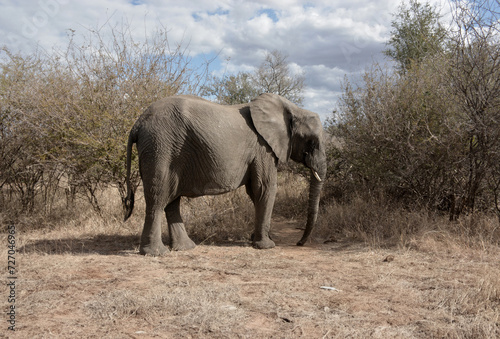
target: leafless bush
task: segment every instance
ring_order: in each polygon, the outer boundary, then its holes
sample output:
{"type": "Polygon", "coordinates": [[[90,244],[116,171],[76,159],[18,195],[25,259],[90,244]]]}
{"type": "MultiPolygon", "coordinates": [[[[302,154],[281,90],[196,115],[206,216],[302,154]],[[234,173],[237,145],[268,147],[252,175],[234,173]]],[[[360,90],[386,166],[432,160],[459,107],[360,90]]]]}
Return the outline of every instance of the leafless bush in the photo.
{"type": "MultiPolygon", "coordinates": [[[[0,151],[3,160],[0,169],[0,188],[13,192],[22,203],[23,211],[33,212],[38,196],[42,206],[52,206],[51,202],[63,176],[70,187],[72,197],[80,196],[88,200],[96,211],[100,211],[101,202],[97,198],[97,191],[110,185],[118,187],[120,194],[125,197],[124,173],[125,149],[128,132],[136,119],[149,104],[163,97],[180,93],[198,93],[207,72],[208,65],[192,66],[186,44],[181,43],[173,45],[169,42],[166,28],[160,27],[152,34],[139,41],[133,37],[129,24],[125,23],[120,26],[105,26],[99,29],[89,29],[79,36],[74,30],[69,30],[67,47],[63,50],[24,56],[3,48],[0,78],[0,151]]],[[[137,168],[133,175],[135,184],[139,184],[137,168]]]]}
{"type": "Polygon", "coordinates": [[[342,146],[331,150],[332,176],[337,183],[334,187],[347,186],[355,195],[361,192],[371,192],[376,195],[381,193],[393,202],[402,202],[413,209],[423,207],[430,211],[447,210],[451,220],[478,211],[489,213],[495,210],[500,219],[499,191],[500,187],[499,171],[500,157],[500,59],[498,15],[491,1],[470,3],[456,2],[454,10],[456,31],[450,30],[443,50],[416,60],[411,60],[403,74],[392,69],[375,65],[364,74],[362,84],[355,86],[347,78],[344,84],[344,93],[340,103],[335,122],[329,130],[342,141],[342,146]]]}
{"type": "Polygon", "coordinates": [[[381,191],[396,200],[403,201],[408,199],[421,205],[431,207],[437,205],[439,199],[447,194],[448,189],[456,174],[456,169],[450,165],[458,162],[462,154],[461,147],[456,147],[461,142],[461,136],[457,128],[460,123],[460,113],[457,113],[453,99],[442,85],[445,80],[442,74],[436,74],[436,70],[446,66],[446,59],[438,60],[434,59],[431,63],[425,63],[408,71],[406,77],[402,77],[378,66],[364,74],[364,85],[354,88],[347,80],[338,118],[339,125],[333,127],[333,133],[341,138],[343,146],[335,151],[333,169],[340,170],[335,176],[344,175],[340,180],[355,181],[364,188],[377,193],[381,191]]]}
{"type": "Polygon", "coordinates": [[[498,1],[483,0],[475,2],[453,2],[456,28],[452,33],[451,38],[452,43],[449,87],[456,96],[460,107],[467,118],[463,126],[466,135],[467,149],[465,160],[468,175],[458,193],[463,201],[463,206],[472,211],[476,208],[484,208],[478,199],[486,194],[488,200],[487,207],[493,206],[500,220],[500,206],[499,202],[500,186],[500,78],[500,14],[498,10],[498,1]]]}

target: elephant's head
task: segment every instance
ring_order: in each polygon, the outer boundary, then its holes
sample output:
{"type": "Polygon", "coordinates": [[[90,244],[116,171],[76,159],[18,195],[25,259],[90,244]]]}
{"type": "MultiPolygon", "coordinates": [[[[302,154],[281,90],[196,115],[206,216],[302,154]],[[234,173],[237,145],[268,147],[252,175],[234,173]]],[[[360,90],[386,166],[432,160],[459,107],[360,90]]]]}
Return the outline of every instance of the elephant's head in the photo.
{"type": "Polygon", "coordinates": [[[316,222],[319,206],[320,193],[326,173],[326,159],[323,138],[323,131],[321,122],[317,114],[301,108],[284,98],[274,94],[262,94],[250,103],[250,110],[252,119],[257,132],[264,138],[280,162],[286,162],[290,159],[303,164],[311,170],[311,177],[308,207],[308,215],[306,228],[303,236],[297,245],[303,245],[307,240],[316,222]]]}

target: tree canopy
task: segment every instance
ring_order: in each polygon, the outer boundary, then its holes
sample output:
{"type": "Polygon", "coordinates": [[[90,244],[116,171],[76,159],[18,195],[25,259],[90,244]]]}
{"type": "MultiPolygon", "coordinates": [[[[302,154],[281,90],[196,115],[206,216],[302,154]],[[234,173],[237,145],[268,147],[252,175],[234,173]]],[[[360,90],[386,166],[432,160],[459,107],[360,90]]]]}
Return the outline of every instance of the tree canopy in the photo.
{"type": "Polygon", "coordinates": [[[415,0],[410,0],[408,8],[403,2],[400,6],[399,10],[395,15],[391,25],[392,27],[391,36],[387,44],[388,48],[383,53],[397,62],[397,67],[400,72],[404,73],[409,70],[413,63],[419,63],[426,57],[442,51],[447,33],[439,20],[441,16],[439,12],[428,3],[423,4],[415,0]]]}

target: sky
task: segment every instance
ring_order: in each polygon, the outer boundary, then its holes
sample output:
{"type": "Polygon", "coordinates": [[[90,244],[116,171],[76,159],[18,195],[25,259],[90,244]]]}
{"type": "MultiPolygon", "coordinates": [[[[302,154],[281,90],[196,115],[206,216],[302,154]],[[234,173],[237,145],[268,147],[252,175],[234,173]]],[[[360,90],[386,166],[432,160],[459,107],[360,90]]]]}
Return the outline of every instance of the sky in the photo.
{"type": "MultiPolygon", "coordinates": [[[[59,0],[26,0],[20,1],[0,0],[0,46],[6,45],[11,51],[29,53],[39,46],[47,50],[55,46],[66,46],[68,29],[83,34],[90,28],[127,21],[139,39],[159,26],[167,27],[169,42],[188,44],[189,55],[195,60],[217,57],[211,68],[215,75],[232,74],[241,71],[252,71],[262,63],[266,54],[276,49],[288,57],[289,66],[292,71],[305,73],[304,107],[319,114],[324,121],[335,108],[341,89],[341,83],[345,76],[356,78],[375,61],[385,62],[382,52],[390,35],[392,14],[397,12],[401,0],[352,0],[348,1],[332,0],[303,1],[293,0],[248,1],[234,0],[172,0],[91,0],[81,1],[59,0]]],[[[439,5],[439,0],[430,1],[439,5]]]]}

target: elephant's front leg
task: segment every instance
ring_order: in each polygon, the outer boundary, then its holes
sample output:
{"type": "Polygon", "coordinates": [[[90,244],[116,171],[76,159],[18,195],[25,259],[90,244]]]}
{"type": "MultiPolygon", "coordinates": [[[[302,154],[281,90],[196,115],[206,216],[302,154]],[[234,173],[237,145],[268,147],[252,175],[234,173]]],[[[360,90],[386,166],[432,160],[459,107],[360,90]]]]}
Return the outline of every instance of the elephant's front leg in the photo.
{"type": "Polygon", "coordinates": [[[194,248],[196,245],[189,237],[186,232],[184,224],[182,218],[180,214],[180,197],[179,197],[168,205],[165,209],[165,211],[169,228],[170,240],[170,245],[172,249],[177,251],[182,250],[188,250],[194,248]]]}
{"type": "Polygon", "coordinates": [[[274,204],[277,189],[276,180],[267,186],[258,186],[252,185],[252,189],[249,193],[254,201],[255,209],[255,230],[253,236],[253,247],[260,249],[267,249],[275,247],[275,243],[271,240],[269,235],[270,229],[272,212],[274,204]]]}
{"type": "Polygon", "coordinates": [[[156,208],[146,205],[146,214],[144,226],[143,231],[141,236],[140,249],[140,254],[157,256],[162,255],[168,252],[168,248],[164,245],[161,238],[162,234],[161,227],[162,221],[164,217],[163,212],[161,208],[156,208]]]}

